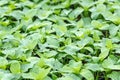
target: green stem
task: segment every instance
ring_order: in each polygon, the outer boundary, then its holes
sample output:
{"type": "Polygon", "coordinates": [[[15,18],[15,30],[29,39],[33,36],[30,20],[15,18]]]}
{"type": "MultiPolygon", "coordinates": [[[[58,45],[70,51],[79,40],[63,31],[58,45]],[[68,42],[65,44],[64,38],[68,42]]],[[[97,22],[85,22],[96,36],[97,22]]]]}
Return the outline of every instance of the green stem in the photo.
{"type": "Polygon", "coordinates": [[[105,79],[106,80],[108,80],[106,73],[107,75],[106,71],[104,75],[105,79]]]}
{"type": "Polygon", "coordinates": [[[97,72],[96,75],[96,80],[99,80],[99,72],[97,72]]]}
{"type": "Polygon", "coordinates": [[[107,76],[106,78],[105,76],[105,80],[108,80],[107,76]]]}
{"type": "Polygon", "coordinates": [[[108,31],[105,32],[106,38],[108,37],[108,31]]]}
{"type": "Polygon", "coordinates": [[[85,11],[84,14],[84,16],[87,16],[85,17],[89,16],[89,12],[87,11],[85,11]]]}

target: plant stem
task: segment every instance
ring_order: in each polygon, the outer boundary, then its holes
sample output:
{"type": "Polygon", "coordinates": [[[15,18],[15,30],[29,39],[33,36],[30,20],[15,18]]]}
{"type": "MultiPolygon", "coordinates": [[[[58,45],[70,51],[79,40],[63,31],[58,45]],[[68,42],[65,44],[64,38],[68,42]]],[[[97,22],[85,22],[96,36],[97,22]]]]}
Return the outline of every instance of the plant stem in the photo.
{"type": "Polygon", "coordinates": [[[107,75],[106,71],[104,75],[105,79],[106,80],[108,80],[106,73],[107,75]]]}
{"type": "Polygon", "coordinates": [[[99,80],[99,72],[97,72],[96,75],[96,80],[99,80]]]}

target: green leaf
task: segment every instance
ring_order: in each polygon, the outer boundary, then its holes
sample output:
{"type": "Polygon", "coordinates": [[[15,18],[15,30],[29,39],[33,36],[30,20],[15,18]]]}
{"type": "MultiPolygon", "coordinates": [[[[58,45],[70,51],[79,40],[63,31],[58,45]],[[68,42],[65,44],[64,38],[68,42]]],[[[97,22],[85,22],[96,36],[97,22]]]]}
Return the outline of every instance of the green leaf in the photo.
{"type": "Polygon", "coordinates": [[[3,57],[0,57],[0,68],[6,69],[5,68],[7,67],[8,63],[7,59],[3,57]]]}
{"type": "Polygon", "coordinates": [[[80,51],[80,48],[76,46],[72,45],[67,45],[65,49],[63,50],[68,54],[72,55],[75,54],[79,49],[80,51]]]}
{"type": "Polygon", "coordinates": [[[48,18],[48,16],[53,12],[49,10],[38,10],[37,15],[39,18],[40,19],[42,20],[48,18]]]}
{"type": "Polygon", "coordinates": [[[51,47],[59,47],[59,41],[56,39],[51,37],[47,37],[47,42],[46,43],[51,47]]]}
{"type": "Polygon", "coordinates": [[[42,22],[36,21],[35,22],[28,26],[27,29],[28,30],[30,31],[33,30],[39,29],[41,27],[50,26],[51,24],[51,22],[46,21],[42,22]]]}
{"type": "Polygon", "coordinates": [[[84,1],[79,2],[80,6],[81,4],[82,6],[83,7],[86,12],[89,8],[90,7],[95,4],[94,3],[92,0],[86,0],[84,1]]]}
{"type": "Polygon", "coordinates": [[[85,45],[92,43],[93,41],[91,37],[86,37],[84,38],[80,41],[77,42],[77,44],[81,50],[85,45]]]}
{"type": "Polygon", "coordinates": [[[68,8],[70,5],[70,1],[72,0],[67,0],[61,4],[66,8],[68,8]]]}
{"type": "Polygon", "coordinates": [[[26,49],[34,49],[34,48],[37,44],[40,37],[40,34],[36,33],[35,33],[31,35],[21,41],[21,46],[26,49]],[[37,36],[39,37],[36,37],[37,36]]]}
{"type": "Polygon", "coordinates": [[[109,54],[109,49],[105,48],[107,47],[102,47],[104,48],[101,48],[101,52],[99,56],[100,60],[102,60],[106,58],[109,54]]]}
{"type": "Polygon", "coordinates": [[[90,23],[94,26],[94,27],[100,29],[102,26],[101,22],[94,20],[90,23]]]}
{"type": "Polygon", "coordinates": [[[83,12],[83,9],[81,8],[76,8],[76,9],[72,11],[69,15],[69,17],[72,21],[74,19],[83,12]]]}
{"type": "Polygon", "coordinates": [[[21,72],[26,72],[30,69],[33,68],[34,64],[35,66],[35,62],[31,61],[31,63],[26,63],[28,62],[21,64],[21,72]]]}
{"type": "Polygon", "coordinates": [[[94,41],[99,41],[100,39],[100,38],[97,32],[95,32],[94,31],[93,36],[94,41]]]}
{"type": "Polygon", "coordinates": [[[73,71],[73,72],[78,74],[79,73],[82,66],[82,62],[81,61],[77,62],[76,62],[72,60],[69,62],[70,67],[73,71]]]}
{"type": "Polygon", "coordinates": [[[64,65],[60,70],[62,72],[68,73],[72,73],[73,71],[68,65],[64,65]]]}
{"type": "Polygon", "coordinates": [[[15,76],[12,74],[5,71],[0,70],[0,79],[3,80],[10,80],[15,79],[15,76]]]}
{"type": "Polygon", "coordinates": [[[11,13],[9,14],[18,20],[22,18],[23,17],[23,13],[20,11],[14,11],[11,13]]]}
{"type": "Polygon", "coordinates": [[[59,78],[56,80],[73,80],[71,77],[67,76],[59,78]]]}
{"type": "Polygon", "coordinates": [[[45,52],[44,55],[44,56],[48,58],[53,57],[54,57],[58,54],[57,53],[56,51],[47,51],[49,52],[45,52]]]}
{"type": "Polygon", "coordinates": [[[102,66],[107,69],[114,70],[120,70],[120,65],[118,64],[116,64],[116,60],[115,57],[111,56],[109,57],[103,61],[102,66]]]}
{"type": "Polygon", "coordinates": [[[120,60],[120,4],[120,0],[0,0],[0,80],[83,80],[97,80],[104,79],[119,80],[120,60]]]}
{"type": "Polygon", "coordinates": [[[120,72],[119,71],[117,72],[118,71],[113,71],[113,72],[107,75],[107,77],[111,78],[113,80],[120,80],[120,72]]]}
{"type": "Polygon", "coordinates": [[[51,78],[47,76],[48,77],[46,77],[42,80],[53,80],[51,78]]]}
{"type": "Polygon", "coordinates": [[[85,64],[86,69],[87,69],[91,70],[95,72],[96,71],[103,71],[104,70],[101,66],[100,64],[94,63],[89,63],[85,64]]]}
{"type": "Polygon", "coordinates": [[[116,70],[120,70],[120,65],[112,65],[108,67],[109,69],[116,70]]]}
{"type": "Polygon", "coordinates": [[[106,47],[109,49],[113,49],[113,47],[112,40],[108,39],[106,41],[106,47]]]}
{"type": "Polygon", "coordinates": [[[82,19],[77,22],[77,27],[80,28],[84,26],[84,23],[82,19]]]}
{"type": "Polygon", "coordinates": [[[19,62],[17,61],[13,61],[15,62],[12,62],[10,66],[10,70],[13,74],[17,74],[21,72],[21,66],[19,62]]]}
{"type": "Polygon", "coordinates": [[[22,73],[22,77],[26,79],[35,79],[34,76],[34,74],[32,73],[22,73]]]}
{"type": "Polygon", "coordinates": [[[55,30],[55,31],[58,36],[63,36],[67,31],[67,27],[63,25],[55,25],[53,26],[55,30]]]}
{"type": "Polygon", "coordinates": [[[120,27],[113,25],[115,24],[111,24],[109,28],[109,32],[111,37],[115,36],[116,35],[119,28],[120,27]]]}
{"type": "Polygon", "coordinates": [[[90,70],[86,69],[82,69],[80,73],[86,80],[94,80],[94,78],[93,74],[90,70]]]}
{"type": "Polygon", "coordinates": [[[92,55],[94,51],[93,50],[91,47],[84,47],[85,50],[88,50],[92,55]]]}
{"type": "Polygon", "coordinates": [[[32,67],[34,68],[30,71],[34,74],[34,78],[37,80],[42,80],[47,76],[51,69],[52,68],[46,68],[48,69],[39,68],[38,66],[34,66],[36,67],[32,67]]]}
{"type": "Polygon", "coordinates": [[[41,67],[43,67],[45,65],[45,61],[44,58],[42,58],[38,61],[37,65],[41,67]]]}
{"type": "Polygon", "coordinates": [[[110,20],[114,23],[116,24],[120,24],[120,17],[116,15],[113,15],[110,20]]]}

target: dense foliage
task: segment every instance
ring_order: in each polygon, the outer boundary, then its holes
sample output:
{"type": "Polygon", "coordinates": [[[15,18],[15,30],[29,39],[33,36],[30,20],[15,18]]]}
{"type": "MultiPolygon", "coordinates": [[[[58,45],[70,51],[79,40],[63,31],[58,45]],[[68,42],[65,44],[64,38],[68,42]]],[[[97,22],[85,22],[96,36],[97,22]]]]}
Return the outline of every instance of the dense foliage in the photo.
{"type": "Polygon", "coordinates": [[[120,80],[120,0],[0,0],[0,80],[120,80]]]}

